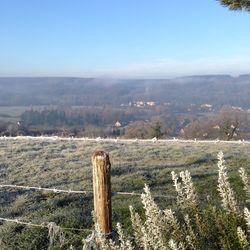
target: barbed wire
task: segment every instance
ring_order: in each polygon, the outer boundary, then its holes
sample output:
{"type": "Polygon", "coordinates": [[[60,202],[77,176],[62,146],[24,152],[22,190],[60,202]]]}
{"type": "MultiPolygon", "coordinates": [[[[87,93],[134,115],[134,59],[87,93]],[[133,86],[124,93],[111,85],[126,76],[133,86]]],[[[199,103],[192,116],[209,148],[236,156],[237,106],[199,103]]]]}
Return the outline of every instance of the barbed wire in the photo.
{"type": "MultiPolygon", "coordinates": [[[[93,191],[75,190],[70,190],[72,189],[67,190],[52,188],[47,188],[31,186],[27,186],[8,184],[0,184],[0,188],[11,188],[18,189],[36,191],[34,190],[43,191],[58,193],[78,194],[93,194],[93,191]]],[[[121,192],[117,191],[119,192],[112,192],[112,195],[120,195],[137,196],[141,196],[141,193],[133,192],[121,192]]],[[[165,195],[151,195],[155,198],[166,198],[171,199],[175,198],[175,196],[165,195]]]]}
{"type": "MultiPolygon", "coordinates": [[[[16,219],[12,219],[0,217],[0,221],[11,222],[19,224],[24,225],[35,227],[44,228],[49,228],[50,224],[55,222],[42,222],[41,224],[37,224],[30,222],[26,222],[22,220],[16,219]]],[[[63,227],[57,226],[59,227],[63,230],[80,231],[86,231],[90,232],[93,230],[89,229],[83,229],[73,228],[63,227]]]]}
{"type": "MultiPolygon", "coordinates": [[[[128,192],[112,192],[112,194],[117,195],[126,195],[137,196],[141,196],[142,193],[128,192]]],[[[162,195],[152,194],[152,197],[157,198],[165,198],[172,199],[176,198],[175,196],[167,195],[162,195]]]]}
{"type": "Polygon", "coordinates": [[[57,193],[69,193],[80,194],[84,194],[93,193],[93,191],[74,190],[68,189],[70,190],[66,190],[54,188],[47,188],[31,186],[11,185],[13,184],[0,184],[0,188],[11,188],[27,190],[32,190],[47,191],[57,193]]]}

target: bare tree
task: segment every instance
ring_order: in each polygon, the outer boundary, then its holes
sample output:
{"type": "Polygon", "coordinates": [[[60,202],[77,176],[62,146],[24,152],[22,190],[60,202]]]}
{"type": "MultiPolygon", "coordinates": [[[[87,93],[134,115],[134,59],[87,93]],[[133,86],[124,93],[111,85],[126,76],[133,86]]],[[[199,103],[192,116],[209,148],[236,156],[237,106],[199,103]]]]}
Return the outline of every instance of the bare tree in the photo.
{"type": "Polygon", "coordinates": [[[189,124],[184,128],[183,135],[185,138],[192,139],[196,138],[199,139],[215,139],[217,138],[225,140],[240,139],[244,139],[246,136],[248,128],[247,112],[242,110],[238,108],[227,107],[223,107],[220,111],[212,116],[207,117],[203,117],[194,121],[189,124]]]}
{"type": "Polygon", "coordinates": [[[152,129],[150,124],[144,121],[137,121],[128,125],[125,129],[125,137],[128,138],[136,138],[143,139],[150,138],[152,133],[152,129]]]}
{"type": "Polygon", "coordinates": [[[234,138],[240,139],[244,137],[244,128],[247,124],[247,116],[245,112],[244,111],[237,108],[227,107],[223,107],[217,116],[217,124],[220,126],[221,136],[223,139],[230,140],[234,138]]]}

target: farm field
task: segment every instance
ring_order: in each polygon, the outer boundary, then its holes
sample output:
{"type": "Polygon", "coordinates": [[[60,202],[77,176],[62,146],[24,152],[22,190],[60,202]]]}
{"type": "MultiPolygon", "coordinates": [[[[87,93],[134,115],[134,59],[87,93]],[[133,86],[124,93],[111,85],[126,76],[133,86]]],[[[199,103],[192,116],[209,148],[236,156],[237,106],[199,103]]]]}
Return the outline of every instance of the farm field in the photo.
{"type": "Polygon", "coordinates": [[[27,109],[27,107],[15,106],[7,107],[9,106],[0,106],[0,120],[3,121],[8,121],[17,122],[20,118],[21,114],[27,109]]]}
{"type": "MultiPolygon", "coordinates": [[[[0,140],[0,185],[13,184],[17,185],[53,188],[69,190],[79,190],[92,191],[91,153],[98,149],[102,149],[109,153],[111,161],[112,192],[132,192],[141,193],[145,183],[149,185],[157,203],[161,208],[170,207],[175,208],[175,192],[171,177],[171,171],[179,172],[186,169],[190,171],[201,202],[209,196],[215,203],[220,201],[217,190],[217,153],[223,150],[228,170],[230,181],[240,203],[245,198],[242,189],[242,184],[238,172],[239,167],[243,167],[250,173],[250,143],[219,143],[166,141],[148,142],[126,142],[66,140],[29,140],[25,139],[11,140],[0,140]],[[157,197],[157,195],[164,195],[170,197],[157,197]]],[[[45,222],[54,222],[62,227],[67,228],[81,229],[82,231],[66,230],[65,234],[68,241],[68,247],[71,243],[76,249],[81,249],[81,240],[89,234],[93,225],[91,213],[93,209],[93,198],[91,193],[83,194],[66,194],[40,191],[22,190],[0,187],[0,217],[17,219],[38,224],[45,222]]],[[[47,249],[46,245],[47,235],[46,229],[29,227],[12,223],[0,223],[0,234],[2,238],[0,244],[0,249],[47,249]]],[[[129,221],[129,205],[133,205],[138,211],[142,210],[141,197],[118,194],[113,196],[113,223],[121,222],[129,233],[131,229],[129,221]]]]}
{"type": "Polygon", "coordinates": [[[35,106],[0,106],[0,121],[12,122],[16,123],[15,122],[19,121],[21,116],[23,112],[32,108],[34,110],[41,110],[45,108],[47,106],[39,106],[33,105],[35,106]]]}

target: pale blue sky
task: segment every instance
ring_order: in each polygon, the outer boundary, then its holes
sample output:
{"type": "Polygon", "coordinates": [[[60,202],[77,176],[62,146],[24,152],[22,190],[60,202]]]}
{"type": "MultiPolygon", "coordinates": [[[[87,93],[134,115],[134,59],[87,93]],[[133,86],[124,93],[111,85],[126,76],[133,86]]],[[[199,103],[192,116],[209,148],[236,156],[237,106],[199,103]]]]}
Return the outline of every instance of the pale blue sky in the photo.
{"type": "Polygon", "coordinates": [[[168,0],[0,0],[0,76],[77,76],[86,77],[90,76],[125,77],[153,77],[157,78],[199,74],[222,74],[226,73],[235,75],[245,73],[250,73],[250,12],[232,12],[222,6],[215,0],[176,0],[172,1],[168,0]]]}

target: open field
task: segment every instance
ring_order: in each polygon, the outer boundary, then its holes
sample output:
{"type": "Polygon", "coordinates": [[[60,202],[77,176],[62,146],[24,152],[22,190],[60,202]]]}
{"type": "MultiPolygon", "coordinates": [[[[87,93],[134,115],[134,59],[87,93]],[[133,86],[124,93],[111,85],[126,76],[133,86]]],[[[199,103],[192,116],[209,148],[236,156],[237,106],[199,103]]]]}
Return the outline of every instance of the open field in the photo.
{"type": "Polygon", "coordinates": [[[15,106],[7,107],[9,106],[0,106],[0,119],[1,121],[16,122],[20,119],[21,114],[27,109],[27,107],[15,106]]]}
{"type": "MultiPolygon", "coordinates": [[[[209,195],[215,202],[219,202],[217,188],[217,153],[223,150],[232,186],[236,192],[239,202],[245,198],[242,190],[242,185],[237,172],[239,168],[243,167],[250,173],[250,143],[203,142],[157,141],[136,141],[88,140],[66,139],[62,140],[44,139],[14,139],[0,138],[0,184],[8,184],[78,190],[92,190],[92,177],[90,157],[93,151],[97,149],[103,149],[110,154],[112,169],[112,192],[141,192],[146,182],[150,187],[153,195],[162,195],[171,196],[175,194],[170,174],[173,170],[177,172],[188,169],[192,176],[201,201],[209,195]]],[[[0,217],[16,218],[37,223],[52,221],[63,227],[83,229],[91,229],[93,224],[91,214],[93,208],[92,195],[51,193],[35,191],[0,188],[0,217]]],[[[30,229],[26,227],[6,223],[0,227],[2,231],[10,245],[9,249],[27,249],[28,244],[33,249],[41,243],[45,234],[43,229],[30,229]],[[8,240],[7,234],[16,236],[8,240]],[[33,238],[33,244],[29,243],[33,238]]],[[[129,229],[129,211],[128,206],[133,205],[138,210],[143,209],[138,196],[113,195],[113,217],[114,223],[119,221],[129,229]]],[[[67,235],[73,245],[81,245],[81,239],[90,233],[86,231],[74,232],[68,230],[67,235]]],[[[159,197],[155,199],[161,208],[169,205],[173,207],[175,202],[173,198],[163,198],[159,197]]]]}
{"type": "Polygon", "coordinates": [[[0,106],[0,121],[13,122],[15,122],[19,121],[22,114],[24,112],[32,108],[34,110],[41,110],[45,108],[45,106],[0,106]]]}
{"type": "MultiPolygon", "coordinates": [[[[0,106],[0,121],[12,122],[16,122],[19,121],[22,114],[23,113],[28,110],[35,110],[39,111],[47,109],[57,109],[57,106],[55,105],[31,105],[29,106],[0,106]]],[[[77,109],[86,110],[93,109],[93,106],[86,106],[88,105],[82,106],[74,106],[73,104],[72,109],[77,109]]],[[[112,110],[115,111],[123,111],[124,109],[120,107],[112,107],[112,110]]],[[[103,108],[102,106],[97,106],[96,105],[95,110],[100,110],[100,112],[103,108]]]]}

